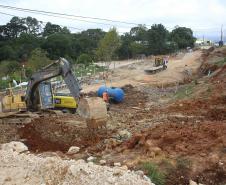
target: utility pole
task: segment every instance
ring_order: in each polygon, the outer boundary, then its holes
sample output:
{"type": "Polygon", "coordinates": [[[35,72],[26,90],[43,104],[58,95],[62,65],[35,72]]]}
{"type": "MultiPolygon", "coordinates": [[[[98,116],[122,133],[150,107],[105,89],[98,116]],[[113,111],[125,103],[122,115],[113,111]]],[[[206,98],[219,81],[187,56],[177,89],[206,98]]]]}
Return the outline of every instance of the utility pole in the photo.
{"type": "Polygon", "coordinates": [[[222,23],[221,30],[221,37],[219,42],[219,46],[222,47],[224,43],[223,42],[223,25],[222,23]]]}

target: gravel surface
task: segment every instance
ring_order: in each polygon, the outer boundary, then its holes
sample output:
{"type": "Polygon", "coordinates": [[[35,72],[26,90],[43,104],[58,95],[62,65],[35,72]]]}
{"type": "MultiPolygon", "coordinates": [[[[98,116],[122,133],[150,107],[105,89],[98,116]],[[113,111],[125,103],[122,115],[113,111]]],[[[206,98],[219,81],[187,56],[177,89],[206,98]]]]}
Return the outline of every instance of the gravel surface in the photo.
{"type": "Polygon", "coordinates": [[[43,154],[39,155],[30,154],[29,152],[19,153],[14,149],[12,150],[4,146],[0,151],[0,184],[9,185],[9,184],[20,185],[22,184],[27,185],[54,185],[58,184],[69,185],[85,185],[89,184],[96,185],[108,184],[127,185],[153,185],[149,179],[145,176],[140,175],[134,171],[127,170],[122,167],[113,167],[101,166],[97,165],[92,162],[87,163],[83,160],[64,160],[57,156],[53,156],[49,157],[43,154]]]}

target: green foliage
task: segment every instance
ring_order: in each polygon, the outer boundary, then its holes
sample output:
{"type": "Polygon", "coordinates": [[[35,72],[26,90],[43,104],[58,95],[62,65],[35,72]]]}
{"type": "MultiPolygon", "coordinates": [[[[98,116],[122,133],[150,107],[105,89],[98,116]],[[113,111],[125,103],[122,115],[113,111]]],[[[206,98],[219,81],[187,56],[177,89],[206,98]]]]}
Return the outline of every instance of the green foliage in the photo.
{"type": "Polygon", "coordinates": [[[109,31],[100,42],[99,48],[97,50],[97,55],[99,59],[106,61],[111,61],[115,55],[116,54],[116,50],[119,48],[120,44],[120,38],[115,28],[113,28],[109,30],[109,31]]]}
{"type": "Polygon", "coordinates": [[[23,19],[26,26],[27,27],[26,32],[27,34],[31,34],[36,35],[39,33],[41,26],[39,21],[35,18],[33,18],[29,16],[29,17],[23,19]]]}
{"type": "Polygon", "coordinates": [[[45,25],[45,27],[43,33],[43,35],[44,37],[49,36],[52,34],[59,33],[65,34],[69,34],[71,32],[65,27],[61,28],[59,25],[53,24],[49,22],[45,25]]]}
{"type": "Polygon", "coordinates": [[[0,80],[0,89],[3,90],[9,87],[9,81],[7,80],[0,80]]]}
{"type": "Polygon", "coordinates": [[[82,54],[78,57],[77,62],[77,63],[84,64],[87,68],[88,65],[92,63],[92,58],[87,54],[82,54]]]}
{"type": "Polygon", "coordinates": [[[27,62],[28,58],[30,57],[31,53],[34,49],[39,48],[42,43],[43,43],[43,39],[35,36],[35,35],[24,33],[22,33],[19,38],[18,38],[14,41],[15,45],[16,46],[14,46],[17,53],[18,60],[22,61],[23,62],[27,62]]]}
{"type": "Polygon", "coordinates": [[[145,53],[146,48],[142,43],[136,42],[132,42],[131,44],[130,42],[129,48],[133,57],[136,57],[136,55],[145,53]]]}
{"type": "Polygon", "coordinates": [[[117,55],[118,55],[120,59],[127,59],[131,58],[133,54],[132,53],[131,48],[131,44],[133,41],[133,40],[130,34],[129,33],[125,33],[125,34],[121,36],[121,44],[117,51],[117,55]]]}
{"type": "Polygon", "coordinates": [[[224,59],[217,62],[216,63],[217,66],[220,67],[224,66],[226,63],[226,58],[224,58],[224,59]]]}
{"type": "Polygon", "coordinates": [[[48,56],[50,59],[54,59],[54,60],[59,58],[60,57],[71,56],[72,50],[72,39],[71,35],[67,34],[57,33],[50,35],[45,41],[42,47],[44,49],[48,52],[48,56]]]}
{"type": "Polygon", "coordinates": [[[179,48],[180,49],[184,49],[188,47],[193,47],[194,45],[195,40],[197,40],[193,37],[193,33],[191,29],[190,28],[182,27],[177,27],[170,33],[170,37],[173,42],[177,43],[177,44],[179,48]]]}
{"type": "Polygon", "coordinates": [[[47,58],[46,54],[45,50],[44,52],[41,48],[36,48],[36,49],[32,51],[31,56],[28,61],[28,65],[27,65],[29,69],[27,70],[31,72],[32,71],[36,71],[45,66],[51,63],[51,60],[47,58]]]}
{"type": "Polygon", "coordinates": [[[0,77],[5,77],[3,76],[11,75],[17,71],[21,69],[19,68],[21,68],[19,63],[16,61],[2,61],[0,64],[0,77]]]}
{"type": "Polygon", "coordinates": [[[176,93],[174,94],[174,98],[177,99],[183,99],[188,97],[192,95],[194,91],[195,85],[195,83],[193,82],[188,84],[187,84],[180,87],[176,93]]]}
{"type": "Polygon", "coordinates": [[[139,41],[143,42],[147,41],[148,32],[147,34],[147,32],[148,30],[145,25],[138,25],[140,26],[131,28],[130,32],[131,38],[132,36],[133,41],[139,41]]]}
{"type": "Polygon", "coordinates": [[[146,162],[148,163],[144,163],[142,166],[142,167],[147,173],[147,175],[155,185],[164,185],[165,183],[165,175],[161,172],[160,171],[156,165],[150,162],[146,162]]]}
{"type": "Polygon", "coordinates": [[[161,24],[154,24],[148,31],[148,42],[149,54],[155,54],[153,55],[162,54],[166,54],[167,52],[167,43],[169,35],[169,33],[167,29],[161,24]]]}
{"type": "Polygon", "coordinates": [[[16,58],[16,54],[13,48],[9,45],[5,45],[1,47],[0,50],[0,61],[5,60],[11,60],[16,58]]]}
{"type": "Polygon", "coordinates": [[[191,168],[191,164],[192,165],[190,160],[182,157],[178,157],[176,160],[176,166],[177,168],[182,170],[186,170],[191,168]]]}

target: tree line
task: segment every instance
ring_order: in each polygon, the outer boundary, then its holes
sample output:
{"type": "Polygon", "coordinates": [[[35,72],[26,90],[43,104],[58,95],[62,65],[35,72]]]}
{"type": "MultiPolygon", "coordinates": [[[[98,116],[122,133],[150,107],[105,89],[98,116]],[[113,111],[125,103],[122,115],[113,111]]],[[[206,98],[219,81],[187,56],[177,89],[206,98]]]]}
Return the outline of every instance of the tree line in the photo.
{"type": "Polygon", "coordinates": [[[7,75],[18,76],[22,64],[26,66],[26,73],[29,74],[59,57],[64,57],[73,63],[83,63],[87,66],[90,62],[100,60],[109,61],[113,59],[127,59],[136,57],[142,55],[153,55],[173,53],[179,49],[183,49],[189,47],[193,47],[195,41],[192,30],[190,28],[182,27],[175,27],[175,29],[170,32],[161,24],[153,24],[149,30],[145,25],[138,25],[137,27],[133,27],[130,31],[122,35],[119,35],[115,27],[106,32],[101,29],[89,29],[76,33],[71,33],[69,29],[49,22],[45,24],[35,18],[29,17],[26,18],[14,17],[6,24],[0,26],[0,77],[7,75]]]}

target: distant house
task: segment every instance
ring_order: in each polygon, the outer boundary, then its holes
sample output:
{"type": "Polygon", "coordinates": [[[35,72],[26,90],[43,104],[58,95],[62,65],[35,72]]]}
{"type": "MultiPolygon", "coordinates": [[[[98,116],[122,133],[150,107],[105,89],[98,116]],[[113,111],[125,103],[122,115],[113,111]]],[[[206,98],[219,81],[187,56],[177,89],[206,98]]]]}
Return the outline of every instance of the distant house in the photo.
{"type": "Polygon", "coordinates": [[[206,39],[202,40],[204,39],[197,39],[195,43],[195,46],[210,46],[215,44],[210,40],[204,40],[206,39]]]}

